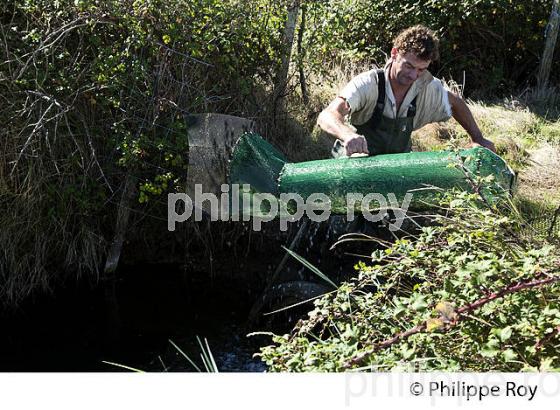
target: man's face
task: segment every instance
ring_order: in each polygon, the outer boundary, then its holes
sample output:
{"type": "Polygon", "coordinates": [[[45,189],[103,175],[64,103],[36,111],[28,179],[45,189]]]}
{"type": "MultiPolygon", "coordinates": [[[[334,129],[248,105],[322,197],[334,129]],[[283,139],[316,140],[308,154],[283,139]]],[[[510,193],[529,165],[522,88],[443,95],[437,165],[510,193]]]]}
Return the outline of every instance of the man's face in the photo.
{"type": "Polygon", "coordinates": [[[394,48],[391,51],[392,68],[391,66],[391,78],[397,81],[398,84],[404,87],[410,86],[420,75],[426,71],[431,61],[421,59],[414,54],[410,52],[402,54],[398,49],[394,48]]]}

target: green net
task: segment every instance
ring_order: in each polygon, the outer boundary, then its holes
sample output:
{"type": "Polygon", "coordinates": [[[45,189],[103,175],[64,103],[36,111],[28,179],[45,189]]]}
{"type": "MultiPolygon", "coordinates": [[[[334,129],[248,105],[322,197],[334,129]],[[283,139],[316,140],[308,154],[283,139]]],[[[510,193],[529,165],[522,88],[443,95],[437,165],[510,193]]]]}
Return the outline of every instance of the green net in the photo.
{"type": "MultiPolygon", "coordinates": [[[[514,174],[502,158],[488,150],[480,147],[459,151],[421,152],[381,155],[369,157],[330,159],[297,163],[289,163],[281,153],[256,133],[242,135],[233,153],[230,165],[230,182],[235,184],[251,184],[251,192],[270,193],[276,196],[283,194],[299,194],[304,200],[311,195],[318,193],[326,195],[330,200],[330,209],[332,214],[345,214],[350,206],[359,212],[363,203],[358,198],[371,194],[386,196],[390,201],[386,205],[401,204],[406,195],[410,202],[408,208],[412,210],[424,210],[436,204],[436,199],[441,193],[454,188],[470,190],[477,178],[484,178],[501,189],[489,189],[484,192],[488,200],[493,201],[502,195],[511,193],[515,179],[514,174]]],[[[379,208],[379,201],[373,203],[379,208]]]]}
{"type": "Polygon", "coordinates": [[[287,161],[283,155],[275,148],[256,133],[245,133],[239,139],[233,151],[229,169],[229,182],[232,184],[249,184],[251,188],[251,192],[278,194],[278,176],[287,161]]]}

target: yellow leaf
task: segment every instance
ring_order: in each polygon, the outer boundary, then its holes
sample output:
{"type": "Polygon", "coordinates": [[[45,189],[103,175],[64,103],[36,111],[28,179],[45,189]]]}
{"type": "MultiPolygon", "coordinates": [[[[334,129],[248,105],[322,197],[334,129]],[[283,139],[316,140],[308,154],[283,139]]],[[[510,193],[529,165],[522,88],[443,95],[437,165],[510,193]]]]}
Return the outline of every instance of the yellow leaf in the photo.
{"type": "Polygon", "coordinates": [[[443,322],[441,319],[437,318],[431,318],[426,321],[426,328],[428,332],[431,332],[436,330],[442,327],[443,326],[443,322]]]}
{"type": "Polygon", "coordinates": [[[440,312],[441,318],[445,321],[451,321],[455,319],[456,319],[457,315],[454,309],[454,307],[452,303],[444,301],[441,302],[440,302],[436,305],[435,309],[439,314],[440,312]]]}

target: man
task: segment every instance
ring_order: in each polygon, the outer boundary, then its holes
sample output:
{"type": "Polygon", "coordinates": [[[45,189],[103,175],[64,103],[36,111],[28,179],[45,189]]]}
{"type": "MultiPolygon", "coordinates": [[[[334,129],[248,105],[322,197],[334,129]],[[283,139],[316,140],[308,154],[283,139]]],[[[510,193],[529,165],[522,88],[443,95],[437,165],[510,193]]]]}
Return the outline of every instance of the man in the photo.
{"type": "Polygon", "coordinates": [[[431,62],[439,58],[439,41],[432,30],[419,25],[404,30],[397,36],[392,47],[390,59],[383,70],[371,70],[355,77],[318,117],[317,123],[323,130],[337,138],[332,151],[334,157],[350,156],[354,154],[372,155],[390,153],[410,152],[411,146],[411,132],[429,123],[448,120],[452,116],[466,130],[472,140],[473,145],[480,145],[495,152],[494,143],[484,138],[469,109],[463,100],[455,94],[445,89],[440,81],[432,76],[427,70],[431,62]],[[352,126],[344,122],[348,115],[352,126]]]}

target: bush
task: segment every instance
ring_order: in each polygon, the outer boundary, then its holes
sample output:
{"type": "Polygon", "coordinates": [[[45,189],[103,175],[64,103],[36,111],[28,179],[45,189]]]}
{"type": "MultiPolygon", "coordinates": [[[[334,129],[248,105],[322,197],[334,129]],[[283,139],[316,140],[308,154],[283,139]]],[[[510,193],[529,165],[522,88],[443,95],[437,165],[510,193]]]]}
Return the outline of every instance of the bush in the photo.
{"type": "Polygon", "coordinates": [[[2,58],[0,62],[0,120],[4,125],[0,131],[0,204],[5,211],[0,217],[0,246],[4,251],[0,264],[0,297],[7,303],[17,302],[37,288],[47,288],[54,279],[63,279],[65,274],[96,273],[101,267],[107,242],[111,240],[123,183],[127,176],[133,178],[137,189],[141,212],[150,214],[149,203],[184,182],[188,161],[187,133],[184,114],[200,112],[220,112],[244,116],[261,107],[255,100],[256,90],[272,78],[278,64],[283,7],[263,2],[249,4],[235,0],[118,1],[84,0],[9,0],[0,4],[0,47],[2,58]]]}
{"type": "MultiPolygon", "coordinates": [[[[390,50],[393,39],[399,31],[415,24],[423,24],[435,30],[441,37],[441,62],[432,66],[431,71],[440,77],[451,78],[461,82],[464,73],[466,77],[467,92],[478,91],[485,95],[508,94],[516,87],[525,87],[528,82],[533,82],[540,56],[544,47],[544,32],[553,2],[546,0],[471,0],[465,1],[433,0],[420,2],[416,0],[358,0],[349,2],[340,0],[324,0],[309,3],[310,23],[307,38],[308,55],[318,62],[336,59],[343,62],[349,58],[363,60],[383,65],[390,50]]],[[[558,58],[554,64],[558,66],[558,58]]]]}
{"type": "Polygon", "coordinates": [[[317,300],[308,318],[299,322],[291,334],[273,337],[275,344],[262,349],[262,358],[272,371],[341,371],[350,369],[423,371],[432,370],[459,371],[507,371],[548,370],[560,368],[560,311],[558,307],[560,295],[560,253],[558,247],[544,241],[528,242],[518,235],[522,227],[514,215],[506,216],[496,210],[480,208],[476,195],[463,193],[446,201],[446,212],[434,218],[434,225],[423,227],[418,235],[401,239],[385,249],[374,250],[371,264],[359,263],[359,275],[355,280],[342,284],[336,292],[317,300]]]}

